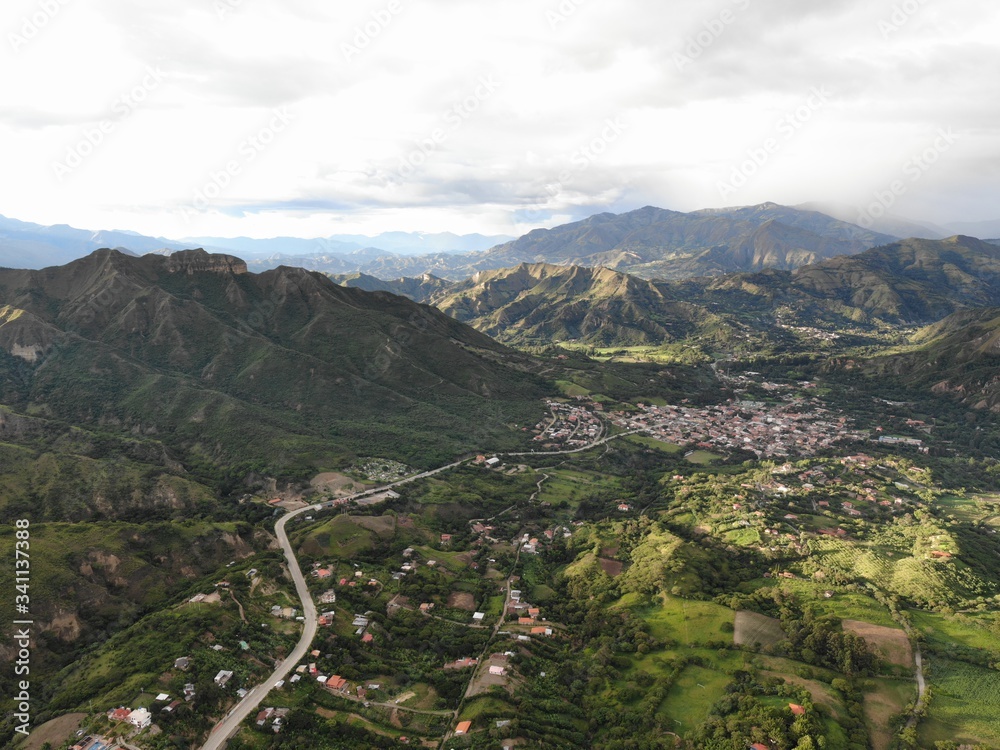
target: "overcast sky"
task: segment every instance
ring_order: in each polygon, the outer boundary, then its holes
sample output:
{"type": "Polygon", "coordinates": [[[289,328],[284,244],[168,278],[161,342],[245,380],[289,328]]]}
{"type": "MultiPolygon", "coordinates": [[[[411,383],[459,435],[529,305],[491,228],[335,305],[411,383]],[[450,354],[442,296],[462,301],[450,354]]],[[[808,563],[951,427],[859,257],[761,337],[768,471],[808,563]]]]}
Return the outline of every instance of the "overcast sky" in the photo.
{"type": "Polygon", "coordinates": [[[7,0],[2,11],[4,39],[0,41],[0,214],[45,224],[64,223],[91,229],[127,229],[175,238],[196,235],[299,236],[417,230],[516,234],[607,210],[623,211],[650,204],[677,210],[764,202],[831,201],[865,207],[880,199],[893,213],[939,223],[1000,218],[1000,7],[973,0],[615,0],[504,0],[378,0],[341,3],[295,0],[7,0]]]}

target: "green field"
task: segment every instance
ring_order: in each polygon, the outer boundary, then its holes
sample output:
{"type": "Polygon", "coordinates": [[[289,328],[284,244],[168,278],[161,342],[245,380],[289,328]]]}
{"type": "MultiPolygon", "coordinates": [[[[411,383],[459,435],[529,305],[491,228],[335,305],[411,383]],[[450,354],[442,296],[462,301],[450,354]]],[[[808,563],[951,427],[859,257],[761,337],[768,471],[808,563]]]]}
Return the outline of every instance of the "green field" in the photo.
{"type": "Polygon", "coordinates": [[[675,724],[678,734],[683,735],[694,729],[703,722],[714,704],[725,695],[725,689],[731,680],[730,676],[718,671],[698,666],[690,666],[685,668],[669,690],[660,710],[668,716],[675,724]]]}
{"type": "Polygon", "coordinates": [[[728,608],[711,602],[691,601],[669,596],[664,596],[662,605],[654,608],[637,611],[649,625],[651,633],[658,638],[667,638],[688,646],[702,645],[710,641],[731,640],[731,634],[723,632],[722,627],[723,623],[734,624],[735,613],[728,608]]]}
{"type": "Polygon", "coordinates": [[[810,541],[814,558],[823,568],[848,574],[872,583],[884,590],[905,596],[919,602],[946,602],[959,603],[992,588],[958,560],[933,561],[922,556],[897,556],[893,550],[870,542],[851,542],[823,537],[810,541]]]}
{"type": "Polygon", "coordinates": [[[376,534],[354,522],[349,516],[340,515],[311,529],[299,542],[300,549],[305,553],[314,557],[330,556],[341,559],[350,559],[362,552],[372,549],[377,541],[376,534]]]}
{"type": "Polygon", "coordinates": [[[600,492],[617,492],[620,488],[620,482],[615,478],[586,470],[562,467],[562,468],[547,468],[539,471],[549,476],[542,485],[541,491],[537,499],[541,502],[557,503],[563,501],[573,504],[584,497],[600,492]]]}
{"type": "Polygon", "coordinates": [[[742,528],[727,532],[723,536],[726,541],[738,546],[744,546],[748,547],[760,545],[762,539],[760,533],[757,529],[751,528],[742,528]]]}
{"type": "Polygon", "coordinates": [[[683,451],[683,447],[675,444],[659,440],[651,437],[636,434],[629,436],[625,439],[631,442],[662,451],[671,454],[676,454],[683,451]]]}
{"type": "Polygon", "coordinates": [[[891,722],[894,717],[902,713],[908,704],[916,699],[916,686],[914,680],[902,680],[883,678],[873,679],[874,689],[866,693],[864,703],[865,719],[875,750],[887,750],[892,740],[891,722]]]}
{"type": "Polygon", "coordinates": [[[697,465],[707,466],[716,461],[721,460],[722,456],[702,450],[696,450],[685,456],[685,459],[690,463],[697,465]]]}
{"type": "Polygon", "coordinates": [[[735,644],[753,646],[758,643],[764,649],[775,645],[786,638],[785,634],[781,627],[780,621],[751,611],[743,610],[735,613],[735,630],[733,637],[735,644]]]}
{"type": "Polygon", "coordinates": [[[958,643],[965,647],[987,651],[995,657],[1000,657],[1000,619],[995,615],[956,615],[948,616],[920,611],[911,611],[910,616],[915,627],[925,634],[929,644],[939,648],[947,648],[950,643],[958,643]]]}
{"type": "Polygon", "coordinates": [[[561,392],[567,397],[584,396],[590,395],[590,391],[583,387],[572,382],[563,380],[557,380],[555,383],[561,392]]]}
{"type": "Polygon", "coordinates": [[[466,702],[463,706],[459,718],[459,722],[468,720],[474,722],[482,716],[497,716],[514,715],[516,710],[512,705],[498,698],[490,696],[480,696],[466,702]]]}
{"type": "Polygon", "coordinates": [[[974,666],[961,662],[932,657],[924,661],[929,667],[928,681],[934,692],[928,716],[919,726],[919,735],[925,746],[932,746],[935,741],[946,740],[968,743],[980,742],[993,746],[1000,746],[1000,672],[974,666]]]}

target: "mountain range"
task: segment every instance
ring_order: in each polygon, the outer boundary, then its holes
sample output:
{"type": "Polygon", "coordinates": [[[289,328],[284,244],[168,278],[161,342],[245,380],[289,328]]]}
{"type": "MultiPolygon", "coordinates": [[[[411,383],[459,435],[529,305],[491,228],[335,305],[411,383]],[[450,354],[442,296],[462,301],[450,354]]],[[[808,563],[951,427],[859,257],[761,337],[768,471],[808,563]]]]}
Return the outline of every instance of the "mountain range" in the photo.
{"type": "Polygon", "coordinates": [[[167,254],[181,250],[199,248],[222,253],[236,253],[247,260],[255,270],[265,270],[283,265],[306,267],[318,270],[345,272],[356,270],[359,264],[396,256],[463,253],[482,251],[513,238],[505,235],[488,236],[473,234],[461,236],[452,233],[388,232],[372,237],[351,234],[309,239],[286,237],[266,239],[202,237],[175,239],[152,237],[129,231],[95,231],[78,229],[65,225],[45,226],[0,216],[0,267],[36,269],[68,263],[101,248],[113,248],[139,255],[150,253],[167,254]]]}
{"type": "Polygon", "coordinates": [[[394,455],[419,466],[481,443],[502,444],[514,438],[507,425],[536,417],[538,399],[548,388],[531,373],[536,363],[436,310],[397,296],[340,287],[321,274],[285,267],[253,275],[241,259],[198,250],[137,258],[106,248],[64,266],[40,270],[0,270],[0,368],[3,403],[17,414],[155,439],[188,464],[262,462],[293,472],[297,466],[329,465],[345,455],[394,455]]]}
{"type": "Polygon", "coordinates": [[[536,263],[606,267],[651,279],[670,280],[772,269],[789,270],[838,256],[854,254],[905,237],[944,238],[946,230],[895,218],[883,218],[876,226],[886,231],[872,231],[851,223],[851,209],[807,204],[796,207],[767,203],[755,206],[703,210],[686,213],[650,207],[617,215],[605,213],[559,227],[532,231],[521,237],[390,232],[373,237],[341,235],[312,239],[283,237],[268,239],[201,237],[170,240],[123,232],[91,232],[64,227],[46,227],[0,218],[0,266],[36,268],[64,263],[102,247],[114,247],[141,255],[153,252],[163,254],[196,247],[246,258],[249,269],[258,272],[283,266],[295,266],[332,274],[365,274],[385,280],[429,274],[457,282],[478,272],[536,263]]]}
{"type": "Polygon", "coordinates": [[[524,263],[511,268],[478,272],[466,281],[449,282],[430,275],[386,281],[367,275],[333,276],[338,283],[363,289],[388,291],[428,303],[503,342],[521,346],[558,342],[603,346],[657,346],[694,338],[709,349],[721,353],[756,332],[774,340],[788,339],[783,326],[822,327],[832,332],[848,329],[885,330],[901,326],[917,327],[931,324],[959,310],[1000,304],[1000,247],[969,237],[956,236],[945,240],[910,239],[894,242],[854,255],[836,257],[792,270],[769,270],[672,281],[652,281],[611,269],[524,263]]]}

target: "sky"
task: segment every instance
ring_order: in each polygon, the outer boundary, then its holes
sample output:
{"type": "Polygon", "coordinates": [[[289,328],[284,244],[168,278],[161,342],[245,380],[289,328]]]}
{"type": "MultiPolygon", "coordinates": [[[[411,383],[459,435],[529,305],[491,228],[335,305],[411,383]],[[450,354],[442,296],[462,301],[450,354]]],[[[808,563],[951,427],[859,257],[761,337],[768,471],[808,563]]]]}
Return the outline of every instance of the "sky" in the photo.
{"type": "Polygon", "coordinates": [[[299,237],[414,231],[517,235],[605,211],[621,212],[649,205],[683,211],[772,201],[791,205],[813,201],[848,205],[860,218],[889,213],[938,224],[999,219],[1000,177],[1000,6],[969,0],[615,0],[508,0],[491,3],[450,0],[380,0],[334,3],[305,0],[8,0],[0,17],[0,169],[0,214],[21,220],[94,229],[123,229],[172,238],[200,236],[299,237]]]}

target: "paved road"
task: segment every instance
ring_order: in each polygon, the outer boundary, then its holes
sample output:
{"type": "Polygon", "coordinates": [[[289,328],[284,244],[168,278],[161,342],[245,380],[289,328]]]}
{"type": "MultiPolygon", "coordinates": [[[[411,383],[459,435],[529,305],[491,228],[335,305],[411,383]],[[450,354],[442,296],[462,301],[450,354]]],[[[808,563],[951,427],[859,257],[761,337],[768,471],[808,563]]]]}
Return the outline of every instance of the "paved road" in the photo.
{"type": "MultiPolygon", "coordinates": [[[[369,496],[382,493],[395,487],[435,475],[457,467],[465,463],[467,459],[463,459],[444,466],[399,480],[395,482],[367,490],[329,502],[323,503],[322,507],[329,507],[338,503],[342,503],[359,499],[369,496]]],[[[317,506],[313,509],[317,509],[321,506],[317,506]]]]}
{"type": "MultiPolygon", "coordinates": [[[[294,666],[301,662],[310,648],[318,628],[317,611],[285,530],[285,525],[290,519],[310,511],[314,512],[338,502],[350,501],[381,493],[398,486],[432,476],[459,467],[469,459],[463,459],[444,466],[334,501],[308,506],[283,515],[276,523],[275,531],[286,558],[298,594],[301,601],[305,627],[298,643],[291,653],[264,682],[250,691],[212,731],[202,750],[221,750],[246,718],[255,712],[279,680],[283,679],[294,666]]],[[[559,455],[583,452],[604,444],[611,440],[646,431],[651,428],[643,428],[602,438],[588,445],[575,449],[562,451],[496,454],[506,456],[559,455]]]]}
{"type": "Polygon", "coordinates": [[[913,728],[918,723],[920,711],[922,710],[925,698],[926,687],[926,683],[923,671],[922,653],[918,645],[914,644],[914,653],[916,669],[916,678],[918,689],[918,698],[913,710],[913,716],[911,716],[907,724],[907,728],[913,728]]]}
{"type": "Polygon", "coordinates": [[[310,648],[318,628],[317,611],[285,530],[286,523],[292,518],[306,512],[319,510],[319,506],[309,506],[281,516],[276,524],[275,531],[279,542],[284,552],[299,597],[301,601],[304,619],[304,628],[298,644],[290,654],[264,682],[251,690],[212,731],[202,750],[219,750],[225,746],[228,740],[237,730],[240,724],[249,716],[255,712],[277,682],[285,677],[303,659],[310,648]]]}
{"type": "Polygon", "coordinates": [[[661,425],[652,425],[645,428],[631,430],[602,438],[579,448],[559,451],[541,451],[521,452],[497,453],[496,456],[519,457],[542,456],[574,454],[587,451],[616,439],[639,433],[647,432],[661,425]]]}

